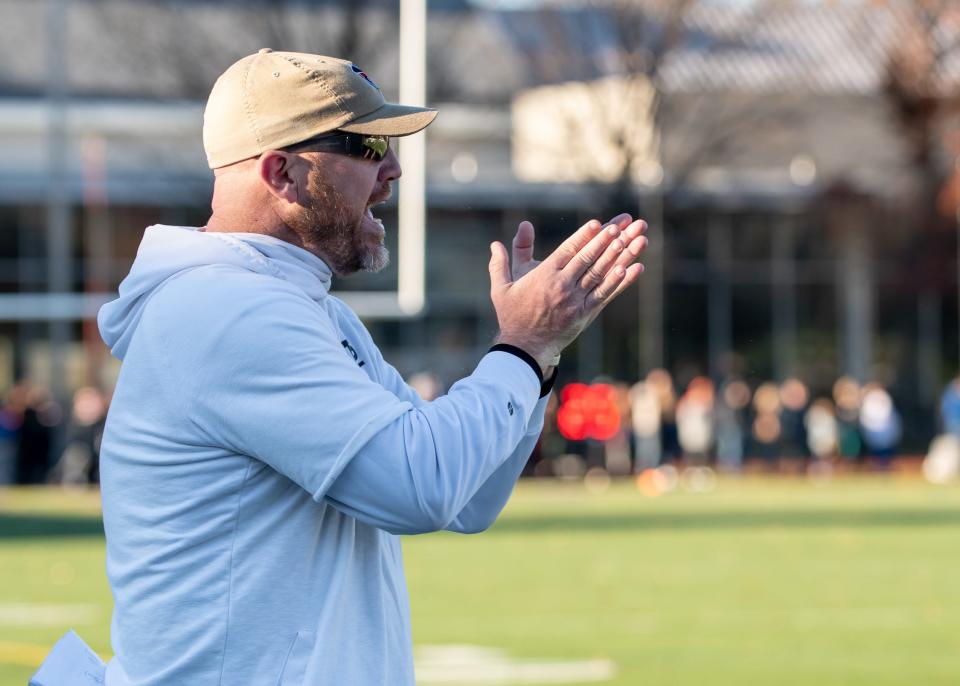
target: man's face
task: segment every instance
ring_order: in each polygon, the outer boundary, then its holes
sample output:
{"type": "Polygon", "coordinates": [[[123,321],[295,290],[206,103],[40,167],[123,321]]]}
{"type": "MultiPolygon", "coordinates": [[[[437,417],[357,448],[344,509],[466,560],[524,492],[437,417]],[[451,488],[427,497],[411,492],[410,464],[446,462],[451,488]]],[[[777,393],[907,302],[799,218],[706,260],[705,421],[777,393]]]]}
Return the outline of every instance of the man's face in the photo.
{"type": "Polygon", "coordinates": [[[360,271],[380,272],[389,262],[389,253],[384,244],[384,229],[382,223],[373,214],[375,207],[388,199],[391,193],[390,182],[400,176],[400,166],[392,148],[381,161],[351,157],[335,153],[313,152],[298,153],[309,166],[306,177],[306,191],[295,213],[286,219],[286,223],[299,235],[306,248],[323,257],[337,276],[343,276],[360,271]]]}

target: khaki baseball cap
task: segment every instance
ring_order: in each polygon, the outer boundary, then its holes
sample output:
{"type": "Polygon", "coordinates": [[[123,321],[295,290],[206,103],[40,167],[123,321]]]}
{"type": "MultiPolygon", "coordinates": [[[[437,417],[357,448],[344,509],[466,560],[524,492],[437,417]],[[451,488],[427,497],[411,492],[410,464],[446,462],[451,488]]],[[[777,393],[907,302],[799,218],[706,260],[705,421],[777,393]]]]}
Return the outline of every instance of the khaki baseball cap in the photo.
{"type": "Polygon", "coordinates": [[[404,136],[418,132],[430,124],[438,113],[435,109],[386,103],[378,86],[363,70],[348,61],[326,56],[291,52],[276,52],[267,47],[234,63],[217,80],[210,94],[204,114],[203,141],[209,167],[213,169],[260,155],[265,151],[285,147],[334,130],[373,135],[404,136]]]}

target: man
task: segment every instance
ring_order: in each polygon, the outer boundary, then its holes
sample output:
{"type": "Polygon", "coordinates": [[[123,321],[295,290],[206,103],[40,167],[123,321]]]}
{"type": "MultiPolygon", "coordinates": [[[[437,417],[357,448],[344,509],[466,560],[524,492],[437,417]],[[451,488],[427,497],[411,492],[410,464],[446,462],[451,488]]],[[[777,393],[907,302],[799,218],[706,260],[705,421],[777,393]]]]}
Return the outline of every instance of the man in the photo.
{"type": "Polygon", "coordinates": [[[376,84],[357,66],[330,57],[263,50],[230,66],[213,87],[205,113],[203,139],[215,180],[211,217],[204,228],[150,227],[117,300],[103,307],[98,320],[103,338],[123,362],[102,445],[102,485],[108,573],[115,600],[112,635],[115,656],[107,667],[106,685],[329,685],[414,684],[409,615],[398,535],[443,530],[474,533],[490,526],[505,503],[539,433],[557,356],[601,309],[638,277],[644,225],[623,214],[606,227],[592,220],[540,264],[533,259],[533,226],[523,223],[514,242],[512,275],[505,246],[495,242],[490,260],[491,294],[500,327],[498,345],[444,397],[424,403],[383,359],[356,315],[328,292],[332,276],[382,268],[387,262],[383,225],[372,215],[402,172],[388,137],[414,134],[434,120],[435,110],[386,104],[376,84]]]}

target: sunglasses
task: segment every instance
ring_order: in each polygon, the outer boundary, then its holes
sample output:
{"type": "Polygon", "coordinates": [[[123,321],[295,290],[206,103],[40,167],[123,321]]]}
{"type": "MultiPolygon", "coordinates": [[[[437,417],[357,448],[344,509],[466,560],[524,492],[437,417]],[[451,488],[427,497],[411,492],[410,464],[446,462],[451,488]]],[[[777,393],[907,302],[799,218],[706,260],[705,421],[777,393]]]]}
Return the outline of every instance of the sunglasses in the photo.
{"type": "Polygon", "coordinates": [[[308,147],[313,151],[332,152],[375,161],[382,161],[389,150],[390,140],[389,136],[369,135],[339,131],[330,133],[289,146],[285,149],[292,152],[308,147]]]}

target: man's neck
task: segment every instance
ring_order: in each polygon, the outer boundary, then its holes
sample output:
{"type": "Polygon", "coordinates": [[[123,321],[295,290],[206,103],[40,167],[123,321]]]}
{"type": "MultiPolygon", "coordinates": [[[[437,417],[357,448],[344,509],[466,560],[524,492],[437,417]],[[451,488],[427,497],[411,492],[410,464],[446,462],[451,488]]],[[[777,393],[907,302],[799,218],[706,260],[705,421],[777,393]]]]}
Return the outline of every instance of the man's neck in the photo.
{"type": "Polygon", "coordinates": [[[227,213],[214,211],[204,227],[209,232],[232,232],[259,233],[269,235],[276,235],[277,231],[273,223],[264,219],[266,218],[236,213],[227,213]]]}
{"type": "Polygon", "coordinates": [[[284,241],[314,254],[329,265],[329,259],[312,245],[306,245],[298,234],[283,222],[275,221],[266,221],[263,217],[257,218],[251,217],[229,216],[225,213],[214,211],[202,230],[209,232],[240,233],[256,233],[270,236],[284,241]]]}

